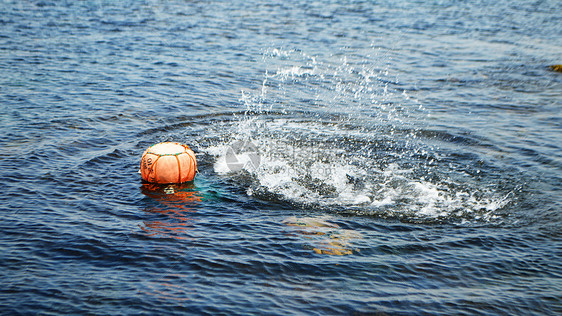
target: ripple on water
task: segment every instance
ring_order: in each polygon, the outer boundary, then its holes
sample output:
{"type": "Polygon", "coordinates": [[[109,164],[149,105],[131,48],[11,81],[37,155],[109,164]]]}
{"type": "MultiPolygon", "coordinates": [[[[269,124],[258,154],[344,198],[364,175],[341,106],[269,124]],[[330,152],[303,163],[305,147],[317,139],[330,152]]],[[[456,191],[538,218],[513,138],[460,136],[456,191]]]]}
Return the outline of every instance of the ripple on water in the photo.
{"type": "Polygon", "coordinates": [[[506,1],[459,3],[294,2],[265,4],[258,1],[185,2],[172,0],[109,2],[3,1],[0,5],[0,68],[1,172],[2,182],[0,234],[2,282],[0,300],[6,314],[382,314],[556,314],[560,308],[560,125],[559,104],[561,76],[546,67],[558,62],[560,26],[556,1],[524,4],[506,1]],[[200,171],[193,184],[153,186],[142,183],[138,172],[140,156],[145,148],[160,141],[183,141],[196,150],[200,171]]]}

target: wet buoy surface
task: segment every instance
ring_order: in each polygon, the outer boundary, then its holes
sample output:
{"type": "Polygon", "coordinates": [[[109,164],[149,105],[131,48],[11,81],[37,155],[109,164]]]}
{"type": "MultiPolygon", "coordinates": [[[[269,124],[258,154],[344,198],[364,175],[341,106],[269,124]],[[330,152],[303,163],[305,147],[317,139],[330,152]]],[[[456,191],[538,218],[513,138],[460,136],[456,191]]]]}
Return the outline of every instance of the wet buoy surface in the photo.
{"type": "Polygon", "coordinates": [[[163,142],[152,146],[145,150],[141,159],[140,171],[143,180],[152,183],[158,183],[162,184],[171,183],[180,183],[192,181],[194,179],[197,169],[197,164],[194,152],[186,145],[174,142],[163,142]]]}

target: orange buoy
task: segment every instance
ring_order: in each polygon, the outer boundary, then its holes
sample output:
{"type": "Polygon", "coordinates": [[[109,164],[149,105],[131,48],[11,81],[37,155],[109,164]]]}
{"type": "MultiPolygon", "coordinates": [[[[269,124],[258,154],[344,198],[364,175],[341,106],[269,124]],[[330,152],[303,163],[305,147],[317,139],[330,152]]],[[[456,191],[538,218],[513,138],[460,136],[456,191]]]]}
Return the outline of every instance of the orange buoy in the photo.
{"type": "Polygon", "coordinates": [[[186,145],[174,142],[163,142],[152,146],[145,150],[142,156],[141,161],[140,170],[142,178],[147,182],[164,184],[169,183],[181,183],[193,180],[197,171],[197,164],[194,152],[186,145]]]}

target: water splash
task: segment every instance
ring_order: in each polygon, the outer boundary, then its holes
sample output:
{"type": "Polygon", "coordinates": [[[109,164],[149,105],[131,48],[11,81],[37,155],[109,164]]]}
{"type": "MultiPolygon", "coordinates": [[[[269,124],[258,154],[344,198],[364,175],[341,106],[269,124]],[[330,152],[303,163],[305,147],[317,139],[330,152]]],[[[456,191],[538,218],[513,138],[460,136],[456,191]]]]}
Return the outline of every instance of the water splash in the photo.
{"type": "Polygon", "coordinates": [[[480,184],[481,176],[471,174],[477,164],[474,160],[460,161],[451,157],[452,151],[461,149],[454,144],[444,143],[428,129],[426,119],[430,113],[405,91],[396,88],[400,86],[396,79],[390,79],[390,70],[370,61],[351,61],[345,56],[339,58],[339,64],[332,58],[321,60],[301,52],[274,49],[263,54],[266,70],[261,87],[256,91],[242,91],[242,101],[247,113],[242,119],[227,123],[225,140],[206,149],[206,153],[216,157],[215,172],[227,176],[248,175],[242,185],[246,186],[248,195],[261,199],[289,202],[310,208],[324,208],[348,212],[417,221],[451,220],[462,221],[491,221],[498,217],[497,212],[510,202],[509,194],[496,191],[492,186],[480,184]],[[252,151],[237,150],[234,154],[243,167],[235,170],[229,164],[233,151],[233,143],[252,144],[252,151]],[[255,155],[259,156],[259,164],[255,164],[255,155]]]}

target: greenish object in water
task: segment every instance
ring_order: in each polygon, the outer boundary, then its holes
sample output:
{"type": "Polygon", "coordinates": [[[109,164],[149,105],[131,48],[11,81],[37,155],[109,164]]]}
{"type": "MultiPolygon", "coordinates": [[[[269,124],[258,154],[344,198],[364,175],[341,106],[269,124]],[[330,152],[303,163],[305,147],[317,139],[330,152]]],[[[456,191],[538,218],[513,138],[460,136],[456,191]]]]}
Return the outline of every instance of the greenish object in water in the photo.
{"type": "Polygon", "coordinates": [[[562,64],[558,64],[560,65],[554,65],[550,66],[551,69],[558,72],[562,72],[562,64]]]}

